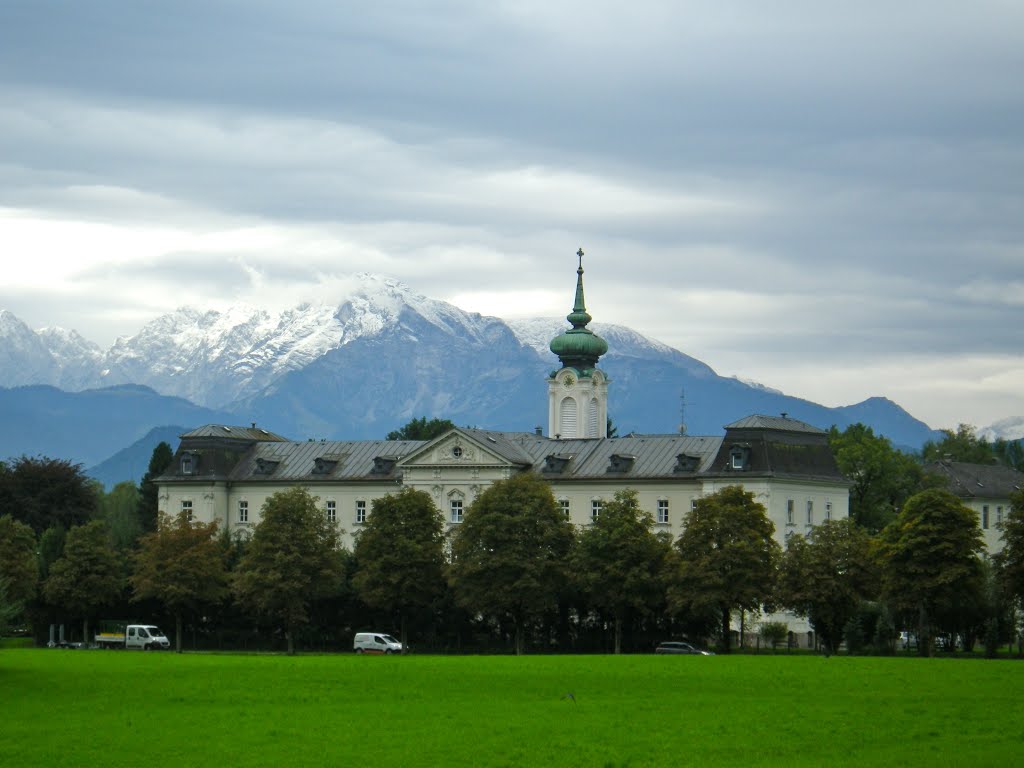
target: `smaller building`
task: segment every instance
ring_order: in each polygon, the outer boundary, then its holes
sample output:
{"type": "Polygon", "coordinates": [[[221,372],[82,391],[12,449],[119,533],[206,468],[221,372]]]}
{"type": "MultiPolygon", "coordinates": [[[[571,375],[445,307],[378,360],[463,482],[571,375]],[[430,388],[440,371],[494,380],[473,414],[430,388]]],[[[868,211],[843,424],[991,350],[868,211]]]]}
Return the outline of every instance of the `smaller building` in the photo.
{"type": "Polygon", "coordinates": [[[1024,473],[1002,465],[994,464],[977,464],[947,460],[941,460],[926,464],[925,470],[944,479],[949,490],[961,499],[963,503],[977,514],[988,553],[992,554],[1001,550],[1003,545],[1000,525],[1006,518],[1011,507],[1011,495],[1024,489],[1024,473]]]}

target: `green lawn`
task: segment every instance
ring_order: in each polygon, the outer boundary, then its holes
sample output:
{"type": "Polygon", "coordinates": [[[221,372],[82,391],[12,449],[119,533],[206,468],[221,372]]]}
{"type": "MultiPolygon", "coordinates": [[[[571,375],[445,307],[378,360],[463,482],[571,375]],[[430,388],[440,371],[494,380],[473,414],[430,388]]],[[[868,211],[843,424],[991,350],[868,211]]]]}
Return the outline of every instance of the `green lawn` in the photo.
{"type": "Polygon", "coordinates": [[[0,761],[6,766],[102,766],[140,764],[178,768],[196,766],[547,766],[887,766],[1014,765],[1024,754],[1024,662],[959,659],[893,659],[801,656],[673,657],[646,656],[400,657],[225,655],[14,649],[0,651],[0,700],[5,704],[0,735],[0,761]]]}

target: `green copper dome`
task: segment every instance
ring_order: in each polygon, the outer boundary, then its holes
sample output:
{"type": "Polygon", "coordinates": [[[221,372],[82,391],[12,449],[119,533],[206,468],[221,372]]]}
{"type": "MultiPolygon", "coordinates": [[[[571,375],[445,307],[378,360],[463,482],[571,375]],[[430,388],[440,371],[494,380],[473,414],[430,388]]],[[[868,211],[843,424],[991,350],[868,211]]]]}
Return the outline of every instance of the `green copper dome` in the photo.
{"type": "Polygon", "coordinates": [[[607,353],[608,347],[606,342],[586,327],[593,317],[586,311],[583,287],[582,248],[576,253],[580,258],[580,264],[577,273],[577,283],[575,301],[572,312],[566,317],[573,327],[552,340],[549,346],[551,352],[558,356],[564,367],[571,367],[584,371],[595,367],[601,355],[607,353]]]}

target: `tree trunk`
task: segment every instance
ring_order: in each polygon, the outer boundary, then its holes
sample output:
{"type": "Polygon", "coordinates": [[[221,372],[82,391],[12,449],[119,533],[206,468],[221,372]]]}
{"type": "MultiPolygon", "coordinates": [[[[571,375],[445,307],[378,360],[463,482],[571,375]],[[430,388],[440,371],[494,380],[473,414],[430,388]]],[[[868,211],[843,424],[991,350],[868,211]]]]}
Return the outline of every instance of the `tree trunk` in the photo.
{"type": "Polygon", "coordinates": [[[176,653],[181,654],[182,652],[182,640],[183,622],[181,612],[175,614],[175,635],[176,653]]]}
{"type": "Polygon", "coordinates": [[[86,646],[90,644],[89,631],[89,620],[87,616],[83,621],[83,642],[86,646]]]}
{"type": "Polygon", "coordinates": [[[730,608],[724,607],[721,612],[722,630],[722,649],[725,654],[730,653],[731,638],[730,635],[730,608]]]}
{"type": "Polygon", "coordinates": [[[293,633],[291,628],[289,627],[286,631],[287,651],[287,655],[291,656],[295,655],[293,633]]]}
{"type": "Polygon", "coordinates": [[[521,619],[516,619],[514,623],[515,629],[515,652],[517,656],[523,655],[524,649],[524,633],[521,619]]]}
{"type": "Polygon", "coordinates": [[[614,654],[621,654],[622,623],[622,619],[618,613],[616,612],[614,624],[614,654]]]}
{"type": "Polygon", "coordinates": [[[400,639],[404,653],[407,648],[407,624],[405,611],[400,613],[400,639]]]}

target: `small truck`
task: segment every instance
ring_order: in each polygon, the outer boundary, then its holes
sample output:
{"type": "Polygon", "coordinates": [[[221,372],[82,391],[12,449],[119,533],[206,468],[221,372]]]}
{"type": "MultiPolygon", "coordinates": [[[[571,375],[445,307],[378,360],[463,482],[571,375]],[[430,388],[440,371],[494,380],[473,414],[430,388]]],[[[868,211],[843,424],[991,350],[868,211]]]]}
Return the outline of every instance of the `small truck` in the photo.
{"type": "Polygon", "coordinates": [[[149,650],[170,649],[170,642],[162,630],[153,625],[131,624],[115,625],[102,627],[100,632],[95,635],[95,643],[99,648],[110,649],[132,649],[149,650]]]}

